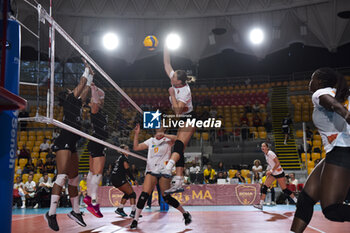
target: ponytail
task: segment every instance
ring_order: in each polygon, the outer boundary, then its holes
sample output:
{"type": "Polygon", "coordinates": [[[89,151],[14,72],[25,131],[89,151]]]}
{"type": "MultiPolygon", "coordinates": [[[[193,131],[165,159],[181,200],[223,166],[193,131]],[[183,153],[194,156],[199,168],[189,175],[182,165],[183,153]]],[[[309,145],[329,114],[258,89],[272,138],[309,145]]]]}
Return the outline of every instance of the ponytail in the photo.
{"type": "Polygon", "coordinates": [[[176,73],[177,75],[177,79],[182,81],[182,84],[191,83],[195,82],[195,77],[193,76],[188,76],[186,72],[187,71],[181,70],[177,70],[176,73]]]}
{"type": "Polygon", "coordinates": [[[196,80],[197,79],[193,76],[187,76],[186,84],[187,83],[194,83],[196,80]]]}

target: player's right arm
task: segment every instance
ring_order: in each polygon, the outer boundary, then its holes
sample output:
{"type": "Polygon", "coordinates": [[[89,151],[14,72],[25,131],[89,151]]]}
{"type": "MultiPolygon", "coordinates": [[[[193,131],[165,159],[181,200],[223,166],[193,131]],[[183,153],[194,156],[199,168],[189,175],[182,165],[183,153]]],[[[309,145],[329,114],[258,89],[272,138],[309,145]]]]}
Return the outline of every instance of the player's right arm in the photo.
{"type": "Polygon", "coordinates": [[[140,131],[140,126],[141,125],[137,124],[134,130],[134,133],[133,148],[134,151],[139,151],[144,150],[148,148],[148,146],[144,143],[139,144],[138,139],[138,138],[140,131]]]}
{"type": "Polygon", "coordinates": [[[170,55],[166,45],[164,47],[164,51],[163,58],[164,68],[169,78],[172,78],[171,72],[172,74],[173,70],[173,69],[170,62],[170,55]]]}

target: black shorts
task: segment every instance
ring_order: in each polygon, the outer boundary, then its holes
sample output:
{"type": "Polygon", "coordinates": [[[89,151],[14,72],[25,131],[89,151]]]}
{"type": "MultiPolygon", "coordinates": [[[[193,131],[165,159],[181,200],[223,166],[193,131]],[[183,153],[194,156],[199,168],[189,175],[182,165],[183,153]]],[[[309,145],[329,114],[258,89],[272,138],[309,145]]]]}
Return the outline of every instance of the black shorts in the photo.
{"type": "Polygon", "coordinates": [[[89,141],[87,148],[90,153],[92,158],[99,157],[104,157],[105,155],[105,146],[101,144],[97,143],[93,141],[89,141]]]}
{"type": "Polygon", "coordinates": [[[289,134],[290,132],[290,128],[288,127],[283,127],[282,129],[284,134],[289,134]]]}
{"type": "Polygon", "coordinates": [[[53,150],[55,152],[59,151],[60,150],[70,150],[72,154],[73,153],[77,152],[76,145],[77,142],[80,138],[80,136],[76,134],[70,132],[66,130],[62,130],[58,138],[56,138],[54,143],[53,150]]]}
{"type": "Polygon", "coordinates": [[[331,151],[326,154],[325,162],[329,164],[332,164],[338,166],[343,167],[347,169],[350,169],[350,147],[339,147],[335,146],[331,151]]]}
{"type": "Polygon", "coordinates": [[[126,183],[128,183],[128,181],[125,176],[123,177],[122,177],[118,175],[112,175],[111,178],[111,182],[115,188],[119,188],[120,187],[126,183]]]}
{"type": "Polygon", "coordinates": [[[275,179],[276,177],[276,179],[285,177],[285,173],[283,171],[281,174],[277,175],[272,175],[275,179]]]}
{"type": "Polygon", "coordinates": [[[172,178],[167,175],[153,173],[148,171],[147,173],[146,171],[146,175],[149,174],[157,178],[158,180],[162,177],[170,179],[170,178],[172,178]]]}

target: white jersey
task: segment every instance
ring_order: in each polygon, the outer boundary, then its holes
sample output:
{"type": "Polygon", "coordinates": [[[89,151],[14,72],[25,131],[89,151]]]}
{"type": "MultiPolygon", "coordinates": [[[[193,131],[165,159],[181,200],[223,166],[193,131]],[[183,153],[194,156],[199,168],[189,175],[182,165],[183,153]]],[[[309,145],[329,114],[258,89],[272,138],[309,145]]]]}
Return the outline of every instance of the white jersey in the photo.
{"type": "Polygon", "coordinates": [[[36,183],[34,181],[28,182],[30,181],[27,181],[24,186],[25,186],[26,189],[30,192],[31,192],[35,191],[36,183]]]}
{"type": "Polygon", "coordinates": [[[23,182],[18,183],[20,184],[16,183],[14,184],[13,189],[23,188],[24,186],[23,182]]]}
{"type": "MultiPolygon", "coordinates": [[[[267,154],[263,154],[265,155],[265,158],[268,164],[269,169],[273,169],[274,168],[276,163],[275,163],[274,159],[277,157],[275,153],[273,151],[269,150],[267,154]]],[[[280,164],[272,173],[272,175],[278,175],[282,173],[283,171],[283,169],[280,164]]]]}
{"type": "MultiPolygon", "coordinates": [[[[185,114],[189,113],[193,111],[193,107],[192,102],[191,92],[190,88],[188,84],[178,88],[174,86],[173,87],[175,91],[175,96],[176,100],[185,103],[186,110],[182,113],[180,114],[185,114]]],[[[175,72],[173,71],[171,71],[170,75],[170,79],[174,76],[175,72]]],[[[169,97],[170,102],[172,103],[171,97],[169,97]]]]}
{"type": "Polygon", "coordinates": [[[149,172],[157,173],[159,170],[165,166],[171,155],[171,148],[170,139],[165,137],[159,140],[153,137],[152,137],[142,143],[146,144],[148,147],[148,155],[147,160],[146,173],[149,172]]]}
{"type": "MultiPolygon", "coordinates": [[[[317,90],[312,96],[312,101],[314,105],[314,109],[312,117],[314,124],[318,129],[321,136],[324,147],[326,153],[330,152],[335,146],[344,147],[348,147],[350,144],[350,127],[345,120],[345,119],[338,114],[334,112],[326,110],[323,106],[320,105],[319,100],[320,96],[327,94],[335,98],[336,89],[328,87],[321,89],[317,90]]],[[[349,98],[344,105],[349,111],[349,98]]]]}

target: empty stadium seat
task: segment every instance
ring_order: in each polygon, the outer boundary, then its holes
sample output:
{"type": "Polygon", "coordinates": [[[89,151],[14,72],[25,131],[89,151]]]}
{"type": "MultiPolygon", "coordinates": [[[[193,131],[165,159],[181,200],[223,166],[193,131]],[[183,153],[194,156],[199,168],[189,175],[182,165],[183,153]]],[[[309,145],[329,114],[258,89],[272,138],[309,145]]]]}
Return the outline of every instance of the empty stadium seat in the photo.
{"type": "MultiPolygon", "coordinates": [[[[302,153],[301,156],[302,161],[305,162],[305,153],[302,153]]],[[[310,159],[310,153],[307,153],[307,158],[310,159]]]]}
{"type": "Polygon", "coordinates": [[[267,137],[267,133],[264,131],[260,131],[262,132],[258,132],[259,136],[259,138],[264,139],[268,138],[267,137]]]}
{"type": "Polygon", "coordinates": [[[322,145],[321,140],[314,140],[313,142],[313,146],[321,146],[322,145]]]}
{"type": "Polygon", "coordinates": [[[40,147],[38,146],[34,146],[32,151],[35,152],[39,152],[40,151],[40,147]]]}
{"type": "Polygon", "coordinates": [[[313,153],[312,152],[311,157],[314,162],[316,159],[320,159],[321,157],[320,153],[313,153]]]}
{"type": "Polygon", "coordinates": [[[22,177],[22,182],[25,184],[28,180],[28,178],[29,174],[23,174],[22,177]]]}
{"type": "Polygon", "coordinates": [[[20,135],[20,141],[26,142],[27,140],[27,136],[22,135],[21,137],[20,135]]]}
{"type": "Polygon", "coordinates": [[[43,175],[39,173],[35,173],[37,174],[34,174],[33,181],[37,183],[38,184],[40,179],[42,176],[43,175]]]}
{"type": "Polygon", "coordinates": [[[40,130],[38,130],[37,132],[36,130],[36,135],[39,136],[43,136],[44,134],[44,132],[40,130]]]}
{"type": "Polygon", "coordinates": [[[301,130],[297,130],[296,133],[296,137],[301,138],[303,138],[303,131],[301,130]]]}
{"type": "Polygon", "coordinates": [[[20,160],[19,158],[19,165],[21,168],[22,170],[23,168],[27,163],[28,159],[21,158],[20,160]]]}
{"type": "Polygon", "coordinates": [[[43,159],[45,158],[46,160],[46,155],[49,153],[46,152],[41,152],[40,154],[40,158],[43,159]]]}
{"type": "Polygon", "coordinates": [[[203,132],[202,134],[202,138],[204,141],[208,141],[209,139],[209,134],[207,132],[203,132]]]}
{"type": "Polygon", "coordinates": [[[31,155],[32,158],[39,158],[39,153],[37,152],[32,152],[31,155]]]}

